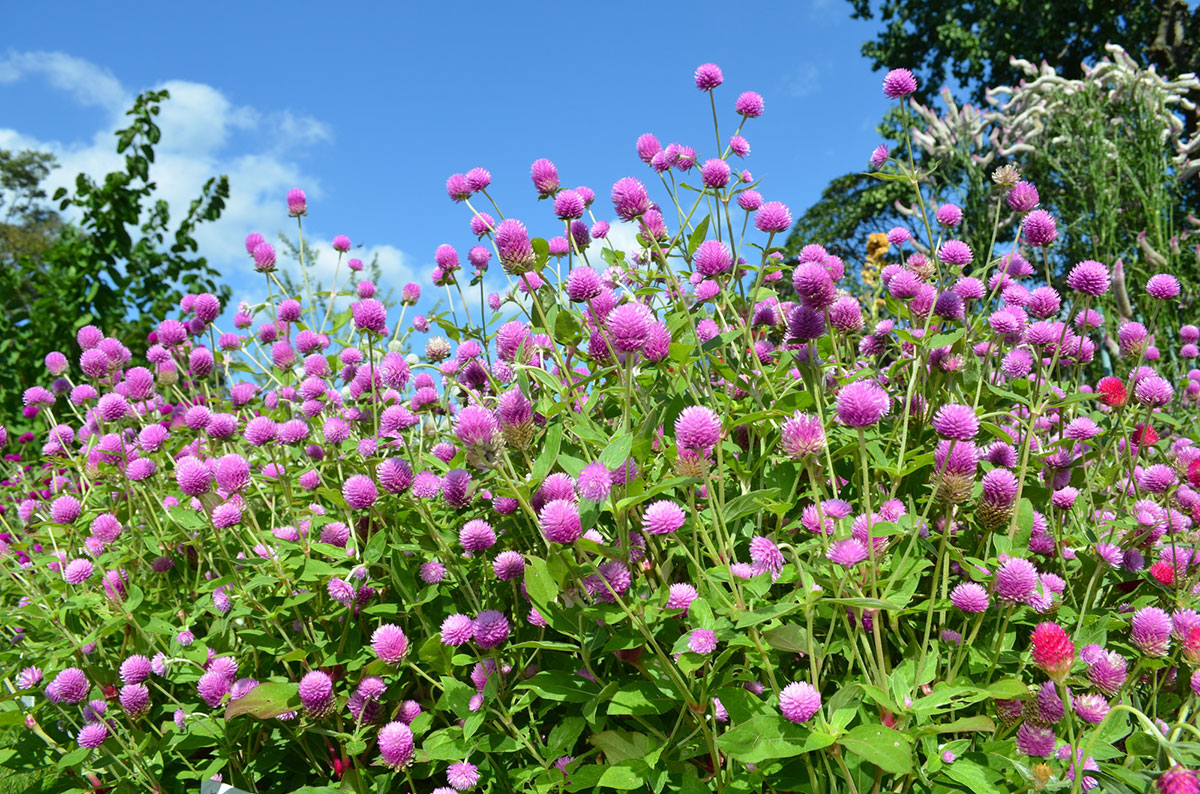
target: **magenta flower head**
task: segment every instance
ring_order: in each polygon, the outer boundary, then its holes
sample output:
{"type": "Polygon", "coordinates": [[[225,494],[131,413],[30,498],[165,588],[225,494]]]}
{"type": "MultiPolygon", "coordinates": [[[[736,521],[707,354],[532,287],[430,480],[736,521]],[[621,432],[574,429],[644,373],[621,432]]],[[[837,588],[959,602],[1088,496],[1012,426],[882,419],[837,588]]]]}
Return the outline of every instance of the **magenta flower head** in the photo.
{"type": "Polygon", "coordinates": [[[298,188],[294,188],[288,191],[286,198],[289,216],[298,217],[307,214],[307,200],[304,191],[298,188]]]}
{"type": "Polygon", "coordinates": [[[696,629],[689,636],[687,645],[689,650],[694,653],[701,654],[709,654],[716,650],[718,642],[715,632],[707,629],[696,629]]]}
{"type": "Polygon", "coordinates": [[[1061,683],[1066,679],[1074,659],[1075,649],[1074,644],[1063,628],[1052,622],[1043,622],[1036,627],[1031,636],[1031,651],[1034,664],[1056,682],[1061,683]]]}
{"type": "Polygon", "coordinates": [[[771,233],[782,233],[790,227],[792,220],[790,209],[780,201],[771,201],[762,204],[755,214],[755,226],[759,231],[771,233]]]}
{"type": "Polygon", "coordinates": [[[560,185],[557,169],[553,162],[543,157],[533,162],[530,169],[530,176],[539,195],[546,196],[551,195],[557,191],[560,185]]]}
{"type": "Polygon", "coordinates": [[[686,520],[686,515],[682,508],[674,502],[667,500],[660,500],[650,504],[643,513],[642,526],[647,533],[655,535],[668,534],[675,532],[683,526],[686,520]]]}
{"type": "Polygon", "coordinates": [[[353,509],[368,509],[378,500],[378,490],[373,480],[368,475],[356,474],[350,476],[343,484],[342,492],[347,505],[353,509]]]}
{"type": "Polygon", "coordinates": [[[577,505],[572,501],[564,499],[555,499],[544,505],[539,515],[539,524],[544,537],[551,542],[563,544],[572,544],[582,536],[583,530],[577,505]]]}
{"type": "Polygon", "coordinates": [[[1198,794],[1200,790],[1200,777],[1196,772],[1176,763],[1156,779],[1155,786],[1159,794],[1198,794]]]}
{"type": "Polygon", "coordinates": [[[971,613],[979,613],[985,611],[989,604],[989,598],[985,589],[980,585],[974,582],[965,582],[956,586],[951,592],[950,597],[953,605],[964,612],[971,613]]]}
{"type": "Polygon", "coordinates": [[[636,148],[639,158],[645,163],[649,164],[655,155],[659,153],[662,149],[661,144],[657,137],[650,133],[644,133],[636,140],[636,148]]]}
{"type": "Polygon", "coordinates": [[[490,184],[492,179],[492,175],[487,169],[480,167],[476,167],[469,170],[464,177],[467,188],[473,192],[479,192],[485,190],[490,184]]]}
{"type": "Polygon", "coordinates": [[[86,699],[90,686],[85,674],[79,668],[68,667],[58,674],[47,687],[46,693],[53,701],[58,702],[72,704],[81,702],[86,699]]]}
{"type": "Polygon", "coordinates": [[[1150,657],[1165,657],[1171,642],[1172,621],[1165,611],[1156,607],[1145,607],[1135,613],[1132,620],[1130,639],[1132,643],[1150,657]]]}
{"type": "Polygon", "coordinates": [[[398,664],[408,652],[409,642],[405,634],[401,628],[393,624],[385,624],[378,627],[373,633],[371,641],[372,648],[376,656],[381,660],[390,664],[398,664]]]}
{"type": "Polygon", "coordinates": [[[50,504],[50,514],[51,520],[60,525],[69,525],[77,519],[81,512],[81,505],[78,499],[68,494],[57,498],[50,504]]]}
{"type": "Polygon", "coordinates": [[[957,226],[963,221],[963,212],[961,208],[954,204],[950,203],[939,205],[935,213],[935,217],[939,224],[946,226],[953,227],[957,226]]]}
{"type": "Polygon", "coordinates": [[[725,243],[715,240],[706,240],[697,247],[693,261],[696,271],[702,275],[708,277],[718,275],[733,267],[733,256],[729,248],[725,243]]]}
{"type": "Polygon", "coordinates": [[[970,264],[973,259],[973,252],[967,244],[959,240],[948,240],[942,244],[938,251],[938,258],[945,263],[957,266],[964,266],[970,264]]]}
{"type": "Polygon", "coordinates": [[[576,190],[563,190],[556,195],[554,201],[554,212],[557,217],[564,220],[571,220],[581,218],[586,206],[583,198],[576,190]]]}
{"type": "Polygon", "coordinates": [[[369,332],[383,335],[387,330],[386,306],[372,297],[355,302],[352,306],[352,311],[355,328],[361,332],[369,332]]]}
{"type": "Polygon", "coordinates": [[[506,640],[510,632],[510,623],[503,613],[495,610],[485,610],[476,617],[473,623],[473,639],[478,647],[485,650],[496,647],[506,640]]]}
{"type": "Polygon", "coordinates": [[[412,731],[406,723],[395,721],[387,724],[379,731],[378,744],[384,764],[393,769],[398,770],[408,765],[414,754],[414,739],[412,731]]]}
{"type": "Polygon", "coordinates": [[[1075,265],[1067,276],[1066,285],[1080,294],[1096,297],[1106,294],[1110,285],[1110,277],[1108,268],[1103,264],[1094,260],[1084,260],[1075,265]]]}
{"type": "Polygon", "coordinates": [[[825,448],[827,441],[823,426],[818,416],[797,410],[781,427],[781,445],[785,454],[795,460],[802,460],[807,457],[816,455],[825,448]]]}
{"type": "Polygon", "coordinates": [[[883,80],[883,92],[889,99],[900,99],[915,92],[918,87],[917,79],[910,70],[901,68],[890,70],[883,80]]]}
{"type": "Polygon", "coordinates": [[[865,427],[875,424],[888,414],[890,407],[890,399],[885,390],[872,380],[859,380],[843,386],[837,397],[836,410],[840,421],[850,427],[865,427]]]}
{"type": "Polygon", "coordinates": [[[510,218],[500,223],[493,235],[502,267],[508,274],[521,274],[536,262],[536,257],[525,225],[518,220],[510,218]]]}
{"type": "Polygon", "coordinates": [[[191,496],[201,496],[210,490],[212,482],[212,474],[206,465],[195,457],[185,456],[177,461],[175,474],[177,483],[183,492],[191,496]]]}
{"type": "Polygon", "coordinates": [[[632,353],[641,350],[649,339],[651,328],[654,323],[654,317],[650,309],[640,302],[630,302],[617,307],[610,312],[605,323],[611,345],[617,353],[632,353]]]}
{"type": "Polygon", "coordinates": [[[90,722],[82,727],[78,733],[77,738],[77,743],[80,748],[93,749],[99,747],[106,741],[108,734],[108,726],[103,722],[90,722]]]}
{"type": "Polygon", "coordinates": [[[462,202],[471,196],[472,191],[468,184],[466,177],[460,173],[453,173],[447,180],[445,186],[447,195],[456,203],[462,202]]]}
{"type": "Polygon", "coordinates": [[[869,550],[864,542],[856,538],[850,538],[833,542],[826,553],[827,558],[835,564],[849,568],[869,559],[869,550]]]}
{"type": "Polygon", "coordinates": [[[1161,407],[1169,404],[1175,395],[1171,383],[1159,376],[1154,375],[1139,380],[1134,390],[1135,397],[1140,404],[1152,407],[1161,407]]]}
{"type": "Polygon", "coordinates": [[[495,545],[496,541],[496,533],[488,522],[481,519],[473,519],[465,524],[459,532],[459,541],[464,551],[471,552],[483,551],[495,545]]]}
{"type": "Polygon", "coordinates": [[[1023,213],[1033,210],[1039,204],[1040,198],[1035,186],[1027,182],[1019,182],[1010,189],[1006,197],[1007,202],[1013,211],[1023,213]]]}
{"type": "Polygon", "coordinates": [[[1014,603],[1025,602],[1035,594],[1038,582],[1038,574],[1034,565],[1024,558],[1010,558],[1001,565],[997,573],[995,590],[996,596],[1002,600],[1014,603]]]}
{"type": "Polygon", "coordinates": [[[335,702],[332,680],[329,675],[321,671],[311,671],[302,678],[299,684],[298,691],[302,707],[307,715],[313,719],[321,719],[328,715],[332,712],[335,702]]]}
{"type": "Polygon", "coordinates": [[[822,311],[828,308],[836,298],[836,286],[826,267],[823,262],[808,261],[800,264],[794,269],[792,282],[793,286],[804,305],[817,311],[822,311]]]}
{"type": "Polygon", "coordinates": [[[1146,285],[1146,291],[1152,297],[1158,300],[1165,301],[1177,297],[1180,293],[1181,289],[1179,280],[1175,276],[1165,273],[1160,273],[1150,277],[1146,285]]]}
{"type": "Polygon", "coordinates": [[[975,438],[979,430],[979,421],[974,410],[969,405],[950,403],[940,407],[934,417],[932,423],[934,430],[945,439],[954,439],[962,441],[969,441],[975,438]]]}
{"type": "Polygon", "coordinates": [[[792,682],[782,689],[779,696],[780,708],[784,716],[793,723],[800,724],[808,721],[821,709],[821,697],[817,689],[807,682],[792,682]]]}
{"type": "Polygon", "coordinates": [[[1057,739],[1053,730],[1049,727],[1037,725],[1031,722],[1027,721],[1021,724],[1016,735],[1016,743],[1018,751],[1024,755],[1035,757],[1050,757],[1053,752],[1057,739]]]}
{"type": "Polygon", "coordinates": [[[695,83],[696,87],[702,91],[711,91],[723,83],[723,74],[720,68],[715,64],[709,63],[705,63],[696,68],[694,75],[695,83]]]}
{"type": "Polygon", "coordinates": [[[1028,244],[1037,247],[1049,245],[1057,239],[1057,228],[1055,220],[1051,214],[1045,210],[1038,209],[1028,213],[1022,222],[1022,231],[1028,244]]]}
{"type": "Polygon", "coordinates": [[[625,177],[614,183],[611,192],[611,199],[618,217],[625,221],[632,221],[648,212],[652,207],[646,188],[639,180],[631,177],[625,177]]]}
{"type": "Polygon", "coordinates": [[[331,247],[335,250],[341,253],[348,252],[351,247],[351,241],[349,237],[345,235],[335,235],[331,242],[331,247]]]}
{"type": "Polygon", "coordinates": [[[701,179],[705,187],[712,189],[724,188],[728,184],[731,173],[731,169],[727,162],[719,158],[711,158],[704,163],[701,168],[701,179]]]}
{"type": "Polygon", "coordinates": [[[675,431],[676,443],[681,449],[702,450],[712,447],[721,437],[721,422],[712,410],[703,406],[688,406],[681,411],[675,422],[675,431]]]}
{"type": "Polygon", "coordinates": [[[735,102],[735,112],[748,118],[755,118],[761,116],[764,111],[764,101],[762,96],[756,92],[750,91],[741,93],[735,102]]]}
{"type": "Polygon", "coordinates": [[[880,144],[873,150],[869,160],[870,166],[874,169],[878,169],[885,163],[889,156],[889,151],[887,145],[880,144]]]}
{"type": "Polygon", "coordinates": [[[468,406],[460,411],[458,415],[455,428],[456,438],[465,445],[486,445],[491,443],[499,431],[499,425],[494,414],[490,411],[480,406],[468,406]]]}

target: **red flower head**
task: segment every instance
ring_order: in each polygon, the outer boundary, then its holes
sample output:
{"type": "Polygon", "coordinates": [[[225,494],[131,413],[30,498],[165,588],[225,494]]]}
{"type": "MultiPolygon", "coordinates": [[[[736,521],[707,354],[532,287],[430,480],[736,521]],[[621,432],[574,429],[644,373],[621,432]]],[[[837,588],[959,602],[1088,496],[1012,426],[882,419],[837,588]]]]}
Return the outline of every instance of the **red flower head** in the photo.
{"type": "Polygon", "coordinates": [[[1042,670],[1053,680],[1060,683],[1067,677],[1074,659],[1075,648],[1072,641],[1063,628],[1054,623],[1046,622],[1037,626],[1031,635],[1032,655],[1034,664],[1042,670]]]}
{"type": "Polygon", "coordinates": [[[1176,572],[1174,567],[1169,562],[1161,560],[1152,564],[1149,568],[1149,573],[1161,584],[1169,587],[1174,584],[1176,572]]]}
{"type": "Polygon", "coordinates": [[[1119,377],[1108,376],[1101,379],[1096,387],[1101,396],[1101,400],[1107,405],[1114,407],[1120,407],[1126,404],[1128,398],[1124,383],[1119,377]]]}
{"type": "Polygon", "coordinates": [[[1142,446],[1142,445],[1151,446],[1159,441],[1159,436],[1150,424],[1138,423],[1132,435],[1132,441],[1135,445],[1142,446]]]}
{"type": "Polygon", "coordinates": [[[1188,662],[1192,664],[1196,664],[1200,663],[1200,626],[1190,626],[1184,633],[1182,641],[1183,651],[1183,655],[1188,662]]]}
{"type": "Polygon", "coordinates": [[[1190,484],[1194,487],[1200,487],[1200,457],[1189,464],[1187,472],[1187,478],[1190,484]]]}

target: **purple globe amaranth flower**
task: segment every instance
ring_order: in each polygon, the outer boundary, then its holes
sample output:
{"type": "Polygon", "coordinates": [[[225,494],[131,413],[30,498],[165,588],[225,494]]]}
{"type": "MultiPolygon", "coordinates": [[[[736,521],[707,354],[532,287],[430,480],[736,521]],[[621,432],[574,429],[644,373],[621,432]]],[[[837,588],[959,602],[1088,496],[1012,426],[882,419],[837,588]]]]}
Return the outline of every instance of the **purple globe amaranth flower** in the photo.
{"type": "Polygon", "coordinates": [[[790,209],[780,201],[771,201],[762,204],[755,214],[754,225],[759,231],[771,233],[782,233],[790,227],[792,220],[790,209]]]}
{"type": "Polygon", "coordinates": [[[472,639],[474,632],[474,622],[469,616],[461,614],[454,614],[445,619],[441,625],[440,634],[443,644],[450,646],[458,646],[472,639]]]}
{"type": "Polygon", "coordinates": [[[749,546],[749,552],[755,574],[770,573],[773,581],[778,579],[785,562],[784,558],[778,547],[770,539],[760,536],[756,536],[751,539],[749,546]]]}
{"type": "Polygon", "coordinates": [[[675,431],[676,443],[681,449],[702,450],[709,448],[716,444],[721,435],[721,421],[711,409],[703,406],[688,406],[681,411],[675,422],[675,431]]]}
{"type": "Polygon", "coordinates": [[[379,301],[373,298],[368,298],[355,302],[352,306],[352,311],[355,328],[361,332],[368,332],[380,334],[386,333],[387,329],[386,319],[386,307],[379,301]]]}
{"type": "Polygon", "coordinates": [[[1010,208],[1015,212],[1024,213],[1036,208],[1040,200],[1038,192],[1033,184],[1026,182],[1020,182],[1011,187],[1006,196],[1006,200],[1010,208]]]}
{"type": "Polygon", "coordinates": [[[952,590],[950,595],[951,601],[956,608],[968,613],[979,613],[985,611],[989,604],[989,598],[986,590],[979,584],[972,582],[965,582],[958,585],[952,590]]]}
{"type": "Polygon", "coordinates": [[[792,682],[782,689],[779,696],[780,710],[789,721],[798,724],[806,722],[814,716],[820,709],[822,700],[820,694],[814,686],[807,682],[792,682]]]}
{"type": "Polygon", "coordinates": [[[575,190],[563,190],[555,196],[554,207],[555,215],[562,220],[572,220],[581,218],[585,210],[585,203],[583,197],[575,190]]]}
{"type": "Polygon", "coordinates": [[[476,766],[466,761],[452,764],[446,770],[447,781],[455,792],[467,791],[473,788],[480,780],[480,775],[476,766]]]}
{"type": "Polygon", "coordinates": [[[662,149],[661,144],[657,137],[650,133],[643,133],[636,141],[635,147],[639,157],[643,162],[649,164],[655,155],[659,153],[662,149]]]}
{"type": "Polygon", "coordinates": [[[646,188],[640,181],[632,177],[626,177],[616,181],[611,190],[611,199],[618,217],[625,221],[632,221],[650,211],[652,207],[646,188]]]}
{"type": "Polygon", "coordinates": [[[825,448],[827,441],[823,426],[819,417],[802,411],[796,411],[781,427],[781,445],[786,455],[795,460],[802,460],[807,457],[816,455],[825,448]]]}
{"type": "Polygon", "coordinates": [[[303,190],[299,188],[294,188],[289,190],[286,196],[286,200],[289,216],[296,217],[307,214],[307,201],[306,196],[303,190]]]}
{"type": "Polygon", "coordinates": [[[1057,739],[1053,730],[1046,726],[1042,726],[1026,721],[1018,729],[1016,737],[1017,750],[1024,755],[1035,757],[1050,757],[1053,752],[1057,739]]]}
{"type": "Polygon", "coordinates": [[[1081,294],[1093,297],[1099,297],[1107,293],[1110,285],[1110,276],[1108,268],[1103,264],[1094,260],[1084,260],[1075,265],[1067,276],[1066,283],[1068,287],[1081,294]]]}
{"type": "Polygon", "coordinates": [[[593,462],[584,467],[579,476],[577,484],[579,496],[593,503],[601,503],[606,500],[611,490],[612,484],[611,473],[603,463],[593,462]]]}
{"type": "Polygon", "coordinates": [[[69,667],[59,672],[46,688],[46,695],[56,702],[72,704],[81,702],[86,699],[90,686],[86,676],[79,668],[69,667]]]}
{"type": "Polygon", "coordinates": [[[1030,212],[1022,221],[1022,231],[1026,241],[1029,245],[1037,247],[1049,245],[1057,239],[1057,228],[1055,220],[1051,214],[1045,210],[1038,209],[1030,212]]]}
{"type": "Polygon", "coordinates": [[[537,261],[526,227],[521,221],[512,218],[502,221],[492,234],[499,256],[501,264],[506,273],[515,275],[523,273],[537,261]]]}
{"type": "Polygon", "coordinates": [[[967,244],[959,240],[947,240],[938,248],[938,258],[943,262],[957,266],[964,266],[970,264],[973,259],[973,252],[967,244]]]}
{"type": "Polygon", "coordinates": [[[696,629],[689,635],[688,642],[688,648],[691,652],[699,654],[709,654],[715,651],[718,646],[718,642],[716,634],[712,630],[704,629],[696,629]]]}
{"type": "Polygon", "coordinates": [[[211,670],[201,675],[197,683],[197,691],[206,704],[214,708],[220,704],[222,700],[231,690],[232,682],[224,671],[211,670]]]}
{"type": "Polygon", "coordinates": [[[700,244],[696,250],[693,260],[694,267],[698,273],[708,277],[717,276],[733,267],[733,256],[729,248],[725,243],[715,240],[706,240],[700,244]]]}
{"type": "Polygon", "coordinates": [[[935,217],[939,224],[950,227],[954,227],[960,224],[963,219],[963,212],[961,208],[954,204],[950,203],[939,205],[935,212],[935,217]]]}
{"type": "Polygon", "coordinates": [[[650,504],[644,511],[642,519],[642,527],[648,533],[654,535],[669,534],[675,532],[683,526],[686,520],[686,514],[679,505],[669,500],[660,500],[650,504]]]}
{"type": "Polygon", "coordinates": [[[650,309],[642,303],[633,302],[620,305],[609,313],[605,323],[611,346],[617,353],[632,353],[641,350],[648,340],[654,317],[650,309]]]}
{"type": "Polygon", "coordinates": [[[577,505],[572,501],[565,499],[556,499],[545,503],[539,515],[539,524],[544,537],[551,542],[563,544],[572,544],[582,536],[583,530],[577,505]]]}
{"type": "Polygon", "coordinates": [[[764,111],[765,104],[762,96],[756,92],[748,91],[739,95],[735,102],[735,112],[748,118],[755,118],[761,116],[764,111]]]}
{"type": "Polygon", "coordinates": [[[939,408],[932,421],[933,428],[942,438],[969,441],[975,438],[979,430],[979,421],[972,407],[962,404],[949,403],[939,408]]]}
{"type": "Polygon", "coordinates": [[[806,262],[798,265],[793,273],[793,286],[798,296],[807,307],[819,311],[827,309],[836,299],[836,286],[824,264],[817,262],[806,262]]]}
{"type": "Polygon", "coordinates": [[[898,68],[890,70],[883,80],[883,92],[889,99],[900,99],[915,92],[918,87],[917,79],[909,69],[898,68]]]}
{"type": "Polygon", "coordinates": [[[698,597],[698,593],[695,587],[690,584],[684,583],[678,583],[669,585],[668,592],[668,599],[666,604],[666,608],[687,610],[692,602],[698,597]]]}
{"type": "Polygon", "coordinates": [[[844,385],[836,398],[836,410],[840,421],[847,426],[857,428],[873,425],[887,415],[890,409],[890,399],[885,391],[876,382],[869,380],[860,380],[844,385]]]}
{"type": "Polygon", "coordinates": [[[1155,780],[1155,786],[1159,794],[1200,794],[1200,776],[1196,772],[1176,763],[1155,780]]]}
{"type": "Polygon", "coordinates": [[[399,721],[387,723],[379,732],[377,741],[382,759],[385,765],[393,769],[398,770],[408,765],[413,758],[415,745],[413,733],[407,724],[399,721]]]}
{"type": "Polygon", "coordinates": [[[398,664],[408,652],[409,646],[408,639],[401,628],[393,624],[385,624],[380,626],[373,632],[371,642],[372,648],[376,656],[381,660],[390,664],[398,664]]]}
{"type": "Polygon", "coordinates": [[[856,538],[850,538],[833,542],[826,553],[826,557],[835,564],[847,567],[852,567],[868,559],[870,555],[869,550],[864,542],[856,538]]]}
{"type": "Polygon", "coordinates": [[[874,169],[878,169],[885,163],[889,156],[889,148],[884,144],[880,144],[873,150],[869,160],[869,165],[874,169]]]}
{"type": "Polygon", "coordinates": [[[347,505],[353,509],[368,509],[378,500],[378,490],[373,480],[368,475],[356,474],[347,478],[342,488],[342,493],[347,505]]]}
{"type": "Polygon", "coordinates": [[[701,168],[701,179],[705,187],[712,189],[717,189],[726,187],[730,179],[731,169],[727,162],[719,158],[711,158],[704,163],[701,168]]]}
{"type": "Polygon", "coordinates": [[[328,674],[317,670],[308,673],[301,679],[298,689],[301,705],[307,715],[313,719],[322,719],[332,713],[335,703],[332,680],[328,674]]]}
{"type": "Polygon", "coordinates": [[[1131,621],[1130,641],[1146,655],[1152,657],[1165,657],[1171,642],[1172,622],[1166,612],[1156,607],[1144,607],[1135,613],[1131,621]]]}
{"type": "Polygon", "coordinates": [[[1161,407],[1169,404],[1174,396],[1174,389],[1168,381],[1155,375],[1138,381],[1134,391],[1137,401],[1143,405],[1153,407],[1161,407]]]}
{"type": "Polygon", "coordinates": [[[491,411],[479,406],[468,406],[459,412],[455,427],[456,438],[466,446],[490,444],[498,433],[500,428],[495,416],[491,411]]]}
{"type": "Polygon", "coordinates": [[[720,68],[716,64],[710,63],[705,63],[696,68],[694,75],[695,84],[698,89],[702,91],[711,91],[723,83],[723,74],[720,68]]]}
{"type": "Polygon", "coordinates": [[[1013,558],[1006,560],[997,571],[995,591],[996,596],[1002,600],[1014,603],[1025,602],[1036,592],[1038,581],[1037,571],[1033,564],[1023,558],[1013,558]]]}
{"type": "Polygon", "coordinates": [[[536,189],[541,196],[551,195],[557,191],[560,184],[557,169],[553,162],[545,158],[540,158],[533,162],[530,168],[530,176],[536,189]]]}
{"type": "Polygon", "coordinates": [[[493,571],[499,580],[506,581],[518,579],[523,575],[525,567],[524,557],[518,552],[510,550],[499,553],[493,561],[493,571]]]}
{"type": "Polygon", "coordinates": [[[1085,722],[1091,724],[1099,724],[1109,712],[1110,706],[1107,700],[1099,694],[1087,694],[1073,698],[1073,707],[1077,715],[1085,722]]]}
{"type": "Polygon", "coordinates": [[[1160,273],[1150,277],[1146,285],[1146,291],[1152,297],[1158,300],[1165,301],[1177,297],[1180,293],[1181,289],[1179,280],[1175,276],[1165,273],[1160,273]]]}
{"type": "Polygon", "coordinates": [[[507,638],[510,632],[510,625],[503,613],[493,610],[485,610],[476,617],[473,624],[473,638],[476,644],[482,649],[491,649],[503,643],[507,638]]]}
{"type": "Polygon", "coordinates": [[[464,551],[471,552],[483,551],[495,545],[496,541],[496,533],[489,523],[481,519],[473,519],[465,524],[459,532],[459,541],[464,551]]]}
{"type": "Polygon", "coordinates": [[[99,747],[106,741],[108,734],[108,726],[103,722],[92,722],[83,726],[78,732],[76,741],[79,747],[89,749],[94,749],[99,747]]]}
{"type": "Polygon", "coordinates": [[[744,190],[738,194],[737,202],[739,207],[748,212],[752,212],[758,210],[763,204],[763,199],[761,194],[755,190],[744,190]]]}

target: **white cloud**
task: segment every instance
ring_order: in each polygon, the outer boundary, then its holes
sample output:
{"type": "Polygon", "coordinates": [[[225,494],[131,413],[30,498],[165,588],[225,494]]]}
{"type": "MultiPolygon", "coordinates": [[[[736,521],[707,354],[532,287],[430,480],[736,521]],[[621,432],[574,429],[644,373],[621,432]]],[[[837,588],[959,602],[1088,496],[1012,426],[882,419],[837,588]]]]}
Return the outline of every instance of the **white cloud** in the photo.
{"type": "MultiPolygon", "coordinates": [[[[285,217],[284,197],[290,188],[302,186],[312,200],[321,194],[320,180],[300,166],[290,153],[333,140],[333,130],[326,122],[285,109],[263,109],[239,106],[214,85],[170,79],[159,85],[171,94],[156,120],[163,133],[150,171],[159,197],[170,204],[173,221],[181,218],[208,179],[221,173],[229,176],[230,195],[220,220],[200,225],[195,233],[201,254],[220,270],[235,290],[234,307],[240,299],[260,303],[265,297],[265,284],[252,269],[243,245],[246,234],[257,230],[271,240],[279,230],[295,237],[295,221],[285,217]]],[[[60,52],[10,53],[0,59],[0,86],[39,78],[84,106],[96,106],[108,111],[108,117],[91,136],[69,141],[41,140],[17,130],[0,128],[0,147],[11,149],[29,148],[52,151],[61,165],[49,176],[47,188],[71,187],[78,172],[97,178],[123,167],[123,158],[116,153],[113,132],[127,124],[124,114],[136,95],[105,68],[60,52]]],[[[388,284],[397,288],[416,274],[407,254],[393,244],[381,242],[351,252],[343,261],[339,282],[346,276],[345,259],[356,257],[368,263],[377,253],[388,284]]],[[[327,240],[309,240],[319,251],[312,278],[330,284],[337,256],[327,240]]]]}

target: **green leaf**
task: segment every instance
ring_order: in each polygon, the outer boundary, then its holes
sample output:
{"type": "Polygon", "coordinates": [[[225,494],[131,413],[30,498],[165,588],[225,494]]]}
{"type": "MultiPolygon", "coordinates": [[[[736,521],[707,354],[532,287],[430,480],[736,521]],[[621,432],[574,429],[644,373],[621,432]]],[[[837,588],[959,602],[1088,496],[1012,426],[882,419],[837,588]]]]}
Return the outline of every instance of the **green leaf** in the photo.
{"type": "Polygon", "coordinates": [[[628,458],[632,449],[633,435],[628,433],[613,439],[601,453],[600,462],[610,470],[615,470],[620,468],[628,458]]]}
{"type": "Polygon", "coordinates": [[[821,600],[826,603],[831,603],[865,609],[881,609],[887,611],[901,610],[900,606],[891,602],[883,600],[864,597],[844,597],[842,598],[825,598],[821,600]]]}
{"type": "Polygon", "coordinates": [[[759,715],[727,731],[717,739],[717,745],[723,751],[743,763],[759,763],[763,761],[792,757],[808,751],[805,746],[809,739],[809,731],[779,715],[759,715]]]}
{"type": "Polygon", "coordinates": [[[1024,683],[1017,679],[1010,679],[1001,680],[993,683],[986,688],[988,693],[992,698],[1009,700],[1014,699],[1020,699],[1028,696],[1029,692],[1028,688],[1024,683]]]}
{"type": "Polygon", "coordinates": [[[259,684],[243,697],[229,703],[224,715],[227,721],[238,715],[247,714],[260,719],[269,719],[289,711],[297,711],[300,707],[298,692],[298,685],[294,683],[270,682],[259,684]]]}
{"type": "Polygon", "coordinates": [[[623,685],[610,699],[608,709],[609,715],[657,715],[666,713],[675,706],[676,698],[673,692],[661,690],[649,681],[638,681],[623,685]]]}
{"type": "Polygon", "coordinates": [[[648,736],[642,733],[613,730],[593,734],[588,741],[604,752],[606,761],[611,764],[618,764],[624,761],[643,757],[650,752],[650,740],[648,736]]]}
{"type": "Polygon", "coordinates": [[[530,555],[524,573],[524,581],[528,596],[535,605],[552,603],[557,597],[559,592],[558,583],[554,580],[549,571],[545,560],[530,555]]]}
{"type": "MultiPolygon", "coordinates": [[[[621,790],[630,790],[642,787],[644,782],[643,777],[636,772],[630,764],[620,764],[606,768],[596,785],[603,788],[611,788],[621,790]]],[[[645,768],[645,764],[641,764],[641,768],[645,768]]]]}
{"type": "MultiPolygon", "coordinates": [[[[952,763],[942,767],[943,772],[957,782],[966,786],[967,790],[976,794],[999,794],[1002,790],[995,785],[989,777],[988,770],[966,758],[958,758],[952,763]]],[[[993,772],[991,776],[1000,777],[993,772]]]]}
{"type": "Polygon", "coordinates": [[[381,559],[386,548],[387,540],[387,532],[380,528],[375,531],[368,542],[363,554],[364,561],[368,564],[372,564],[377,562],[381,559]]]}
{"type": "Polygon", "coordinates": [[[908,736],[881,724],[867,724],[857,726],[839,739],[837,743],[850,752],[892,774],[908,774],[912,768],[912,746],[908,736]]]}
{"type": "Polygon", "coordinates": [[[770,647],[788,653],[808,653],[807,634],[804,628],[796,624],[785,624],[765,631],[762,635],[770,647]]]}
{"type": "Polygon", "coordinates": [[[959,328],[954,331],[935,335],[928,339],[927,346],[931,349],[935,349],[951,345],[961,338],[965,332],[965,328],[959,328]]]}
{"type": "Polygon", "coordinates": [[[710,221],[710,216],[705,216],[696,227],[689,237],[688,248],[689,257],[694,255],[699,245],[704,241],[710,221]]]}
{"type": "Polygon", "coordinates": [[[801,603],[794,602],[790,603],[779,603],[748,612],[737,621],[736,628],[741,629],[767,621],[788,614],[801,608],[801,603]]]}
{"type": "Polygon", "coordinates": [[[559,453],[563,432],[563,423],[554,423],[548,428],[544,438],[542,450],[535,462],[531,475],[533,482],[540,483],[549,473],[559,453]]]}

